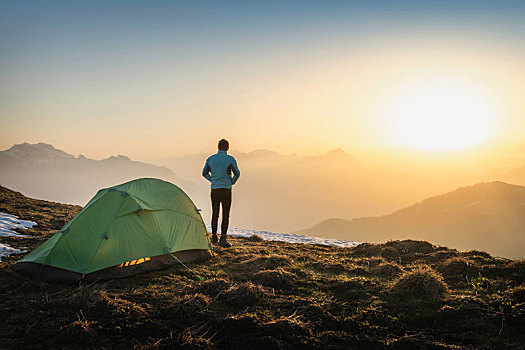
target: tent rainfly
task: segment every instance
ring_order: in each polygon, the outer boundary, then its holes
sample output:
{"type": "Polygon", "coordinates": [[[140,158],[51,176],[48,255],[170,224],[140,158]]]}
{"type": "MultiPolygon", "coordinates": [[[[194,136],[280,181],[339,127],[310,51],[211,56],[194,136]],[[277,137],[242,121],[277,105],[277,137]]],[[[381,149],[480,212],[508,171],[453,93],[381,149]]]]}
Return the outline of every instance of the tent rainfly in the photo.
{"type": "Polygon", "coordinates": [[[13,266],[13,270],[23,275],[50,282],[67,283],[124,277],[181,263],[202,261],[210,257],[211,245],[206,227],[198,210],[190,198],[178,187],[168,182],[151,178],[142,178],[112,187],[100,190],[77,215],[58,232],[20,260],[13,266]]]}

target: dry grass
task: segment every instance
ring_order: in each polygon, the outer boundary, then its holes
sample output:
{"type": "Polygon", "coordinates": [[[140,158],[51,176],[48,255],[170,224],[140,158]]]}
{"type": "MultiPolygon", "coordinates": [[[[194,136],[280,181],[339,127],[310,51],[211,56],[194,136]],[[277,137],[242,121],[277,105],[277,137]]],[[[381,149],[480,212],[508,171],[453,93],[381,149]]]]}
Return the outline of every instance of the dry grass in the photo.
{"type": "Polygon", "coordinates": [[[376,266],[370,269],[370,272],[374,275],[386,278],[392,278],[397,276],[401,274],[403,270],[402,269],[399,265],[390,263],[383,263],[381,264],[376,266]]]}
{"type": "Polygon", "coordinates": [[[213,278],[203,281],[201,284],[196,286],[196,290],[211,296],[216,296],[224,292],[230,288],[232,282],[223,278],[213,278]]]}
{"type": "Polygon", "coordinates": [[[400,276],[396,281],[394,281],[389,290],[389,294],[401,300],[405,299],[420,300],[442,300],[448,293],[448,288],[445,282],[443,282],[442,277],[428,267],[417,267],[417,268],[400,276]]]}
{"type": "Polygon", "coordinates": [[[256,304],[260,304],[269,294],[261,285],[250,283],[252,282],[244,282],[232,286],[220,296],[225,301],[230,304],[239,305],[246,305],[248,306],[256,304]]]}
{"type": "Polygon", "coordinates": [[[310,334],[310,325],[308,322],[304,322],[302,317],[297,315],[289,315],[291,316],[281,317],[277,319],[261,325],[262,331],[267,333],[274,334],[294,334],[298,336],[304,336],[310,334]]]}
{"type": "Polygon", "coordinates": [[[248,239],[249,241],[254,242],[261,242],[265,240],[261,237],[255,234],[251,236],[248,239]]]}
{"type": "Polygon", "coordinates": [[[460,279],[463,280],[466,278],[478,276],[480,272],[480,268],[477,264],[470,260],[462,257],[453,257],[446,260],[439,265],[438,269],[441,274],[448,280],[460,279]]]}
{"type": "MultiPolygon", "coordinates": [[[[0,296],[3,320],[0,335],[3,348],[112,349],[380,349],[384,348],[475,349],[503,348],[520,349],[525,342],[525,262],[496,259],[485,253],[473,251],[465,253],[419,241],[394,241],[381,244],[362,244],[354,248],[342,248],[274,242],[232,237],[233,248],[217,248],[213,259],[205,263],[189,265],[204,281],[180,266],[123,279],[77,286],[52,285],[19,277],[9,269],[19,257],[6,257],[0,266],[0,296]],[[446,285],[436,271],[446,276],[446,285]]],[[[14,246],[23,244],[31,250],[60,228],[60,224],[79,211],[77,207],[29,199],[5,190],[0,190],[0,210],[38,221],[38,226],[28,232],[30,237],[12,242],[14,246]]]]}
{"type": "Polygon", "coordinates": [[[280,289],[293,289],[294,283],[297,279],[296,275],[281,268],[273,270],[266,270],[257,272],[253,277],[253,281],[264,286],[280,289]]]}
{"type": "Polygon", "coordinates": [[[521,281],[525,281],[525,259],[520,259],[522,260],[516,260],[508,263],[505,267],[506,270],[515,278],[521,281]]]}
{"type": "Polygon", "coordinates": [[[525,303],[525,285],[520,285],[520,286],[513,288],[508,291],[509,297],[513,304],[520,304],[525,303]]]}

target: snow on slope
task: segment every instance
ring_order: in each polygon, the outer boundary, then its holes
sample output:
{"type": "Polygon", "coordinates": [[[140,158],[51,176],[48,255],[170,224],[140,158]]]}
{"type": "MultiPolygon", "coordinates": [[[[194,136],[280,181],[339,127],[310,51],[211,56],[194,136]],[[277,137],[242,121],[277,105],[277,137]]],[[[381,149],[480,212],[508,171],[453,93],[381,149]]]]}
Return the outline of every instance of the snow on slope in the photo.
{"type": "Polygon", "coordinates": [[[8,214],[2,213],[0,211],[0,236],[26,237],[27,235],[20,234],[13,230],[14,229],[19,228],[23,229],[32,227],[37,224],[31,221],[19,220],[16,216],[8,214]]]}
{"type": "Polygon", "coordinates": [[[12,247],[7,244],[0,243],[0,261],[2,260],[2,256],[3,257],[15,254],[22,254],[27,252],[26,250],[22,250],[18,249],[12,247]]]}
{"type": "MultiPolygon", "coordinates": [[[[26,237],[28,235],[22,235],[13,230],[17,228],[23,229],[33,227],[36,223],[29,221],[19,220],[16,216],[3,213],[0,212],[0,236],[22,237],[26,237]]],[[[12,247],[7,244],[0,243],[0,262],[2,257],[7,256],[13,254],[21,254],[27,251],[18,249],[12,247]]]]}
{"type": "MultiPolygon", "coordinates": [[[[291,243],[313,244],[317,244],[341,247],[353,247],[358,245],[359,243],[353,241],[349,241],[308,236],[304,235],[287,233],[277,233],[265,231],[252,230],[232,227],[228,229],[228,235],[246,237],[256,235],[268,241],[279,241],[291,243]]],[[[206,223],[207,230],[211,232],[211,223],[206,223]]],[[[219,232],[220,234],[220,227],[219,232]]]]}

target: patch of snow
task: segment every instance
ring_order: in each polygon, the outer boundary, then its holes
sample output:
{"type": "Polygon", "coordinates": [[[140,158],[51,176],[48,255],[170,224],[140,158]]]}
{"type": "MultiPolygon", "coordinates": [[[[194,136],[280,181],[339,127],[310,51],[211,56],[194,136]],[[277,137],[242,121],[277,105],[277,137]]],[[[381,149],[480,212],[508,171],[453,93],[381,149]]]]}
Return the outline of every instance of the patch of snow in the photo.
{"type": "Polygon", "coordinates": [[[26,250],[22,250],[18,249],[12,247],[7,244],[0,243],[0,262],[2,259],[2,257],[14,254],[22,254],[27,252],[26,250]]]}
{"type": "MultiPolygon", "coordinates": [[[[315,244],[326,245],[340,247],[353,247],[358,245],[359,243],[351,241],[332,239],[317,237],[313,237],[305,235],[286,233],[279,233],[264,231],[252,230],[233,227],[228,229],[228,235],[244,237],[248,237],[256,235],[267,241],[280,241],[290,243],[315,244]]],[[[211,232],[211,223],[206,223],[207,230],[211,232]]],[[[220,234],[220,227],[219,232],[220,234]]]]}
{"type": "Polygon", "coordinates": [[[18,228],[21,229],[32,228],[36,223],[31,221],[19,220],[16,216],[0,212],[0,236],[24,237],[28,236],[20,234],[13,230],[18,228]]]}
{"type": "MultiPolygon", "coordinates": [[[[21,220],[17,217],[13,215],[2,213],[0,211],[0,236],[23,237],[28,236],[17,233],[14,229],[24,229],[33,227],[37,223],[29,221],[21,220]]],[[[0,243],[0,262],[2,257],[14,254],[19,254],[26,253],[26,250],[17,249],[12,247],[7,244],[0,243]]]]}

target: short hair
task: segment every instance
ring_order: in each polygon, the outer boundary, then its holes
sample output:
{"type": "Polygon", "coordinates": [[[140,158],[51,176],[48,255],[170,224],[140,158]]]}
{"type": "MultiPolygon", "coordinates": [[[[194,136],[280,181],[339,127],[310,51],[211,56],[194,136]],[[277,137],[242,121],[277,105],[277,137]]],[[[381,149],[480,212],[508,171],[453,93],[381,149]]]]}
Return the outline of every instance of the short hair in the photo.
{"type": "Polygon", "coordinates": [[[218,143],[218,149],[224,151],[228,151],[229,147],[229,142],[225,139],[221,139],[218,143]]]}

